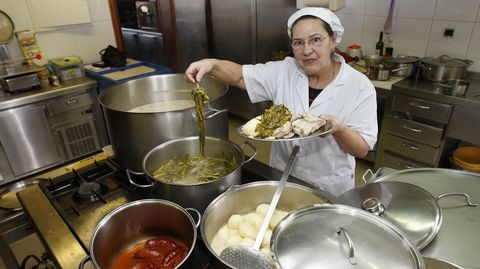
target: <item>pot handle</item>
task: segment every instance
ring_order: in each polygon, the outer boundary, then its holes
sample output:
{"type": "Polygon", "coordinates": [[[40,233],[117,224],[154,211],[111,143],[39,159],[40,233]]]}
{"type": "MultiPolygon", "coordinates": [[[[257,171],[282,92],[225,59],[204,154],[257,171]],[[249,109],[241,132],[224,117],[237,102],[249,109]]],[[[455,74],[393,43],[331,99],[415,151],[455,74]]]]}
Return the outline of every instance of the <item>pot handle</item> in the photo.
{"type": "Polygon", "coordinates": [[[131,184],[137,187],[144,188],[148,188],[153,186],[154,185],[153,183],[145,185],[142,185],[137,183],[133,181],[130,175],[130,173],[136,175],[145,175],[145,173],[140,172],[136,172],[129,169],[126,169],[126,174],[128,179],[130,183],[131,184]]]}
{"type": "Polygon", "coordinates": [[[340,235],[343,233],[347,241],[349,248],[349,257],[348,257],[351,264],[353,265],[357,264],[356,260],[355,259],[355,252],[353,243],[347,231],[344,227],[340,227],[336,229],[335,232],[340,235]]]}
{"type": "Polygon", "coordinates": [[[250,143],[247,141],[246,141],[242,144],[241,148],[243,151],[244,146],[247,145],[254,150],[254,152],[252,156],[248,159],[243,162],[242,165],[249,162],[250,161],[256,156],[257,152],[256,148],[250,143]]]}
{"type": "Polygon", "coordinates": [[[463,196],[465,199],[466,206],[476,207],[479,205],[475,203],[472,203],[468,194],[464,193],[457,193],[453,192],[451,193],[444,193],[437,196],[436,199],[437,201],[444,197],[451,196],[463,196]]]}
{"type": "Polygon", "coordinates": [[[400,71],[406,70],[409,68],[407,67],[400,67],[402,68],[397,68],[390,71],[393,73],[400,71]]]}
{"type": "MultiPolygon", "coordinates": [[[[204,119],[207,120],[216,116],[221,113],[228,112],[228,109],[221,109],[221,110],[207,106],[208,110],[203,112],[204,119]]],[[[192,115],[195,119],[197,118],[195,110],[193,110],[192,115]]]]}
{"type": "Polygon", "coordinates": [[[198,221],[195,223],[195,227],[198,228],[201,222],[202,215],[201,214],[199,211],[193,208],[185,208],[186,211],[191,215],[189,211],[193,211],[197,216],[198,221]]]}
{"type": "Polygon", "coordinates": [[[83,269],[86,263],[87,262],[91,260],[91,257],[88,255],[86,256],[81,260],[79,265],[79,269],[83,269]]]}
{"type": "Polygon", "coordinates": [[[374,174],[372,170],[371,169],[367,169],[362,176],[362,179],[365,184],[367,184],[371,182],[374,177],[374,174]],[[370,176],[367,180],[367,175],[371,175],[370,176]]]}

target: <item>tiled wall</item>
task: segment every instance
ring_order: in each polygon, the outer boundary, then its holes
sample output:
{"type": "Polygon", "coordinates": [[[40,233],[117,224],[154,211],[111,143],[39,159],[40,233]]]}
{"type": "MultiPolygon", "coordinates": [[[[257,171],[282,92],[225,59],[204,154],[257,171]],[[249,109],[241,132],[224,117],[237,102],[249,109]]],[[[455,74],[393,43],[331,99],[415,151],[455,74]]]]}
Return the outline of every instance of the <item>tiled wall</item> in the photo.
{"type": "MultiPolygon", "coordinates": [[[[480,0],[397,0],[394,15],[393,25],[394,55],[403,54],[422,57],[427,56],[438,56],[445,54],[450,56],[475,61],[468,70],[480,72],[480,0]],[[445,28],[451,28],[455,29],[453,38],[448,39],[443,36],[445,28]]],[[[365,55],[372,54],[380,33],[383,29],[388,13],[391,0],[346,0],[346,7],[336,12],[345,28],[345,34],[339,47],[343,52],[348,45],[355,43],[362,45],[365,55]]]]}
{"type": "MultiPolygon", "coordinates": [[[[80,55],[85,63],[90,63],[100,61],[99,51],[110,44],[115,45],[115,39],[107,0],[87,0],[91,17],[92,23],[61,28],[46,32],[38,32],[36,37],[41,50],[46,55],[47,59],[72,55],[80,55]]],[[[28,7],[25,0],[0,0],[0,9],[8,14],[14,22],[16,31],[34,29],[32,20],[28,11],[28,7]]],[[[15,59],[23,57],[15,38],[7,46],[13,59],[15,59]]]]}

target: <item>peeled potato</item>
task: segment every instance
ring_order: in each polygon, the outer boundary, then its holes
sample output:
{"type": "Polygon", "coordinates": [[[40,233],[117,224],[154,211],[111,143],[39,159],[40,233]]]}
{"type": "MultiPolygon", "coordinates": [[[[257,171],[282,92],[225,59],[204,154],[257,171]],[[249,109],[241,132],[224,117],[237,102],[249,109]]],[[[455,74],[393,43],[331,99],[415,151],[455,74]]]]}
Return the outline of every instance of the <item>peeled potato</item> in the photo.
{"type": "Polygon", "coordinates": [[[239,225],[239,233],[242,237],[247,238],[255,239],[258,233],[258,230],[252,224],[245,222],[244,222],[239,225]]]}
{"type": "Polygon", "coordinates": [[[261,215],[265,216],[268,210],[269,204],[260,204],[256,209],[256,213],[261,215]]]}
{"type": "Polygon", "coordinates": [[[252,137],[256,137],[258,134],[255,130],[257,126],[260,122],[259,117],[257,117],[250,120],[241,127],[242,132],[246,135],[252,137]]]}
{"type": "Polygon", "coordinates": [[[245,222],[252,224],[256,229],[260,229],[260,227],[263,221],[264,217],[264,216],[261,215],[256,213],[250,213],[252,214],[248,214],[245,218],[245,222]]]}
{"type": "Polygon", "coordinates": [[[243,217],[241,215],[235,214],[234,213],[229,219],[227,223],[227,227],[230,229],[238,229],[239,224],[243,222],[243,217]]]}
{"type": "Polygon", "coordinates": [[[225,245],[226,247],[239,246],[242,240],[242,237],[239,235],[234,235],[236,236],[229,237],[225,243],[225,245]]]}

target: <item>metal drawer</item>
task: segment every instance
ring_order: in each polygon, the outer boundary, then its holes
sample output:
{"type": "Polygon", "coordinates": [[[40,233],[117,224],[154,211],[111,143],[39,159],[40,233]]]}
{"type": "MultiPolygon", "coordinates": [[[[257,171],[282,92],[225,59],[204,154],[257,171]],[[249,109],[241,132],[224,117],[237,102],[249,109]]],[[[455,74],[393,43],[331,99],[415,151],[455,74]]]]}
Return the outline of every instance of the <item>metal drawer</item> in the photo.
{"type": "Polygon", "coordinates": [[[77,95],[71,95],[63,97],[57,98],[47,104],[48,115],[53,115],[85,106],[90,105],[94,103],[92,96],[88,93],[77,95]]]}
{"type": "Polygon", "coordinates": [[[396,135],[411,139],[415,141],[423,143],[437,147],[439,146],[442,138],[443,129],[427,125],[404,119],[390,115],[386,115],[384,125],[388,132],[396,135]]]}
{"type": "Polygon", "coordinates": [[[447,104],[442,104],[411,97],[403,95],[394,95],[392,103],[392,110],[394,111],[401,112],[420,117],[424,118],[429,119],[443,123],[448,123],[448,122],[452,108],[452,106],[447,104]]]}
{"type": "Polygon", "coordinates": [[[402,158],[393,154],[389,154],[388,152],[384,152],[382,156],[380,167],[387,167],[399,170],[405,169],[429,167],[430,166],[415,161],[402,158]]]}
{"type": "Polygon", "coordinates": [[[419,143],[406,139],[389,134],[385,134],[384,140],[383,141],[385,150],[396,153],[400,155],[405,156],[411,159],[419,161],[435,166],[440,156],[441,152],[440,148],[430,146],[419,143]]]}

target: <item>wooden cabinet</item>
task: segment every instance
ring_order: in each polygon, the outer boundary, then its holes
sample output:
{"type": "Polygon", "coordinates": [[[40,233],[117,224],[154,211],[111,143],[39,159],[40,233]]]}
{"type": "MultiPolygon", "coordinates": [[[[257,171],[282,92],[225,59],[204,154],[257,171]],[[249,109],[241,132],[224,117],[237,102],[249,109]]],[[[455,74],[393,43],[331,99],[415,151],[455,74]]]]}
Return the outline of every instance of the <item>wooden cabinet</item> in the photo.
{"type": "Polygon", "coordinates": [[[122,27],[123,43],[124,50],[126,57],[142,61],[145,61],[161,65],[166,65],[166,62],[163,51],[163,38],[161,33],[143,31],[131,29],[123,29],[122,27]]]}

